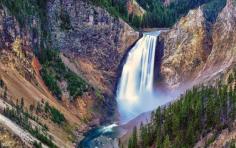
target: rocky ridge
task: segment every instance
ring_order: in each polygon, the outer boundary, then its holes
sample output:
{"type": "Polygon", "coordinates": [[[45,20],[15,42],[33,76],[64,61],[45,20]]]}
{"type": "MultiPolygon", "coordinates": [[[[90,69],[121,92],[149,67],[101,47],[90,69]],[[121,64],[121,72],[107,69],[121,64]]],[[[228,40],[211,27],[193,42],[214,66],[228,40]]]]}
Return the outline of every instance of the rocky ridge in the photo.
{"type": "Polygon", "coordinates": [[[197,8],[199,9],[191,10],[188,15],[184,17],[168,32],[164,34],[164,55],[162,59],[161,71],[161,75],[165,78],[166,82],[169,86],[173,86],[181,84],[187,79],[191,79],[190,77],[194,78],[194,74],[196,74],[203,66],[210,52],[210,45],[211,43],[209,39],[209,33],[207,29],[206,22],[201,8],[197,8]]]}
{"type": "Polygon", "coordinates": [[[228,0],[226,5],[223,10],[219,12],[216,21],[212,23],[207,21],[204,15],[204,12],[202,7],[190,11],[187,16],[181,18],[179,22],[171,29],[167,32],[163,33],[160,38],[164,45],[164,56],[162,57],[161,70],[161,75],[165,84],[170,88],[176,88],[187,87],[183,85],[188,85],[192,86],[200,83],[209,81],[214,79],[218,79],[220,75],[226,72],[234,65],[235,55],[235,46],[234,42],[235,38],[235,26],[235,8],[234,1],[228,0]]]}

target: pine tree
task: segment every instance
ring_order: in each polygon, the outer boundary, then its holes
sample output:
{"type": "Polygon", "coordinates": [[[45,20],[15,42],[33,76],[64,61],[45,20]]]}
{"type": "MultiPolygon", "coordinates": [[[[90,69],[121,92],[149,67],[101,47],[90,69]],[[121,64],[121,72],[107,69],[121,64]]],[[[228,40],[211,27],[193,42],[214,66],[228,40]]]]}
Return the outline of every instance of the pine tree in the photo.
{"type": "Polygon", "coordinates": [[[163,148],[171,148],[171,144],[169,139],[169,135],[166,135],[165,140],[164,138],[163,148]]]}
{"type": "Polygon", "coordinates": [[[133,148],[137,148],[138,144],[137,133],[137,127],[135,126],[133,131],[132,140],[133,148]]]}
{"type": "Polygon", "coordinates": [[[24,103],[24,98],[21,98],[20,107],[23,111],[24,103]]]}
{"type": "Polygon", "coordinates": [[[133,148],[133,144],[132,139],[129,139],[128,146],[128,148],[133,148]]]}

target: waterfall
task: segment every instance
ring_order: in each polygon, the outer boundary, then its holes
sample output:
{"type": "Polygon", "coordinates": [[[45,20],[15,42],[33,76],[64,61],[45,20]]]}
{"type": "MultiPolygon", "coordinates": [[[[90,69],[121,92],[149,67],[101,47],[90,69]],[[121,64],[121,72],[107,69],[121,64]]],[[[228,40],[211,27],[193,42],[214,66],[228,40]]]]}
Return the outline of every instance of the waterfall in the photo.
{"type": "Polygon", "coordinates": [[[155,108],[156,104],[152,101],[154,96],[153,93],[154,68],[155,60],[155,54],[157,39],[160,33],[160,31],[157,32],[145,33],[141,39],[135,45],[128,54],[126,62],[124,65],[117,91],[117,100],[120,113],[121,117],[121,122],[124,123],[126,122],[143,112],[149,111],[155,108]]]}

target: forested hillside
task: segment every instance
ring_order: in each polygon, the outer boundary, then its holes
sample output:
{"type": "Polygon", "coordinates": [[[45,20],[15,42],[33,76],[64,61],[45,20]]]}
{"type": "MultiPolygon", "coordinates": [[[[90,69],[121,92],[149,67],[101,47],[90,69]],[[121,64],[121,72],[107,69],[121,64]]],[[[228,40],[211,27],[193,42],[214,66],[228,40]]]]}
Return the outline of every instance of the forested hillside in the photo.
{"type": "MultiPolygon", "coordinates": [[[[166,148],[173,147],[229,147],[232,143],[232,147],[235,147],[235,140],[236,98],[236,92],[235,83],[236,79],[235,60],[235,26],[236,18],[235,0],[227,0],[227,4],[220,12],[216,20],[217,9],[213,9],[214,3],[219,1],[213,1],[202,6],[203,9],[198,9],[192,10],[175,25],[167,34],[165,39],[171,41],[164,43],[166,56],[170,57],[166,65],[162,68],[167,71],[163,76],[166,76],[167,82],[170,84],[178,78],[182,79],[185,77],[183,71],[188,70],[187,74],[192,72],[191,65],[195,70],[200,63],[203,63],[202,70],[198,70],[196,75],[192,74],[195,77],[189,81],[194,87],[183,93],[178,99],[165,106],[159,108],[152,114],[152,118],[150,123],[134,129],[133,133],[129,141],[129,147],[162,147],[166,148]],[[201,52],[201,50],[205,51],[209,50],[211,52],[206,55],[206,62],[200,62],[197,53],[201,52]],[[212,40],[209,46],[202,46],[210,43],[199,40],[200,39],[212,40]],[[194,57],[198,62],[190,62],[189,57],[194,57]],[[214,25],[207,26],[210,20],[214,25]],[[184,66],[185,62],[191,66],[184,66]],[[175,73],[182,72],[179,76],[175,73]],[[174,74],[169,77],[168,74],[174,74]],[[212,33],[208,34],[211,29],[212,33]],[[184,62],[180,61],[185,58],[184,62]],[[189,52],[190,54],[184,55],[189,52]],[[195,46],[191,46],[197,43],[195,46]]],[[[175,84],[179,83],[188,84],[181,80],[177,80],[175,84]]],[[[165,63],[165,56],[162,62],[165,63]]]]}
{"type": "Polygon", "coordinates": [[[141,125],[140,129],[140,133],[137,132],[137,128],[134,129],[133,134],[129,142],[129,148],[145,147],[149,147],[155,145],[158,147],[170,148],[171,147],[193,147],[201,137],[203,137],[212,132],[212,135],[205,144],[205,146],[209,146],[217,137],[220,132],[224,129],[228,128],[232,128],[233,122],[236,118],[236,91],[235,86],[236,74],[235,70],[228,78],[227,83],[221,82],[223,81],[218,81],[216,86],[198,86],[188,91],[183,95],[175,102],[169,105],[163,107],[159,107],[156,111],[152,113],[151,123],[147,125],[141,125]]]}
{"type": "Polygon", "coordinates": [[[203,5],[203,9],[205,9],[205,14],[210,21],[213,21],[216,17],[219,11],[225,6],[226,0],[176,0],[172,2],[170,2],[170,4],[166,6],[163,4],[162,0],[137,0],[142,7],[146,10],[147,10],[147,14],[144,17],[141,22],[141,27],[170,27],[181,17],[187,14],[189,10],[190,10],[199,6],[203,5]]]}
{"type": "Polygon", "coordinates": [[[193,9],[200,6],[204,9],[206,17],[209,21],[214,21],[216,18],[219,11],[225,6],[226,0],[176,0],[172,1],[167,5],[163,3],[163,0],[136,0],[140,5],[140,6],[146,10],[146,12],[144,16],[143,17],[134,15],[135,14],[128,14],[126,3],[129,0],[91,0],[92,2],[105,8],[112,14],[118,17],[122,18],[133,26],[137,28],[141,28],[164,27],[170,27],[175,24],[178,19],[187,14],[189,10],[193,9]]]}

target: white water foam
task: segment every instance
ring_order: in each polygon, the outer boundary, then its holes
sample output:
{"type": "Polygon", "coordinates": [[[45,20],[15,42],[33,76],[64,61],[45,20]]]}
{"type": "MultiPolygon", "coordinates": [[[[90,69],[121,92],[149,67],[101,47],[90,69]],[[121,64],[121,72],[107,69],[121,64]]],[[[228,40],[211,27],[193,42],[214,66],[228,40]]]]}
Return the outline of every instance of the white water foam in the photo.
{"type": "Polygon", "coordinates": [[[143,35],[143,36],[136,44],[131,50],[128,55],[126,62],[124,65],[121,77],[117,91],[117,100],[120,114],[121,118],[121,123],[125,123],[135,117],[141,113],[152,110],[158,106],[153,100],[155,99],[155,95],[153,91],[154,72],[155,56],[156,47],[157,39],[160,33],[160,31],[157,32],[147,33],[143,35]]]}

